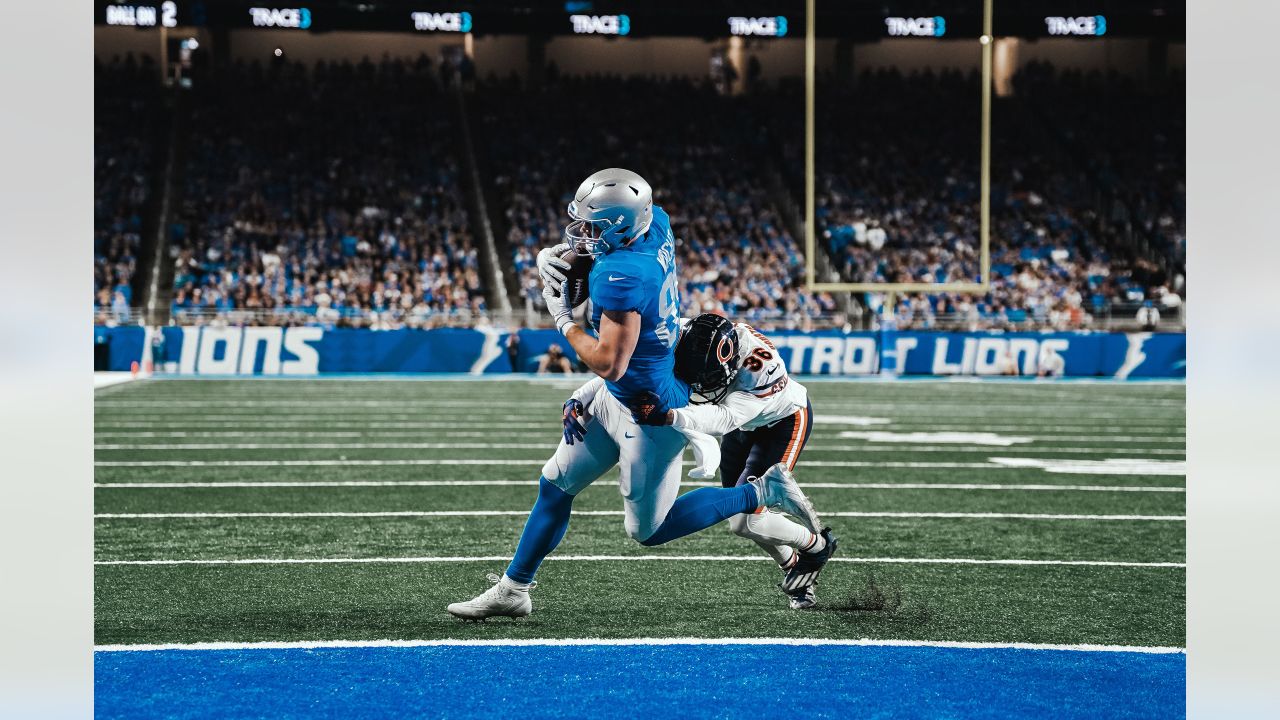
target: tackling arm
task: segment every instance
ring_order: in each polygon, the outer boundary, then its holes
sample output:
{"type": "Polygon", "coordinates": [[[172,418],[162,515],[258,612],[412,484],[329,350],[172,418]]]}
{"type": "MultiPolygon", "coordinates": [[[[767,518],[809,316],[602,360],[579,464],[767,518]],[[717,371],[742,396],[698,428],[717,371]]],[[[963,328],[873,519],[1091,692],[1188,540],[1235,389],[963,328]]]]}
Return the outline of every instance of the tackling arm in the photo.
{"type": "Polygon", "coordinates": [[[734,391],[718,404],[691,405],[676,409],[668,410],[661,424],[673,425],[678,429],[699,432],[717,436],[722,436],[737,429],[760,414],[762,403],[761,399],[746,391],[734,391]]]}

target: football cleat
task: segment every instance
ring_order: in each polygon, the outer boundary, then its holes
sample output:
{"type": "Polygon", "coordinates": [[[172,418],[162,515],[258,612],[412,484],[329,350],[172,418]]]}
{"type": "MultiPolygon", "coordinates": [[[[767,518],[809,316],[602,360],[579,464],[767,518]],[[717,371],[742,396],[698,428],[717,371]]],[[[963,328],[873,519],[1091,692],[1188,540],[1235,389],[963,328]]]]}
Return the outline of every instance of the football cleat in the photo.
{"type": "Polygon", "coordinates": [[[494,585],[472,600],[448,605],[447,610],[451,615],[466,620],[477,620],[482,621],[490,617],[505,616],[515,618],[527,617],[531,612],[532,604],[528,591],[536,587],[536,583],[531,583],[528,589],[521,589],[504,576],[500,577],[490,572],[486,578],[494,585]]]}
{"type": "Polygon", "coordinates": [[[783,463],[779,463],[766,470],[760,477],[747,480],[756,487],[760,504],[771,509],[777,509],[798,519],[812,532],[819,533],[822,526],[814,506],[799,487],[793,475],[783,463]]]}
{"type": "Polygon", "coordinates": [[[832,535],[829,528],[823,528],[820,533],[826,543],[822,550],[815,552],[806,552],[798,551],[796,561],[787,571],[781,586],[783,591],[794,598],[802,596],[815,585],[822,570],[837,550],[837,538],[832,535]]]}
{"type": "Polygon", "coordinates": [[[799,610],[810,609],[816,605],[816,585],[809,585],[803,589],[801,593],[789,596],[789,607],[793,610],[799,610]]]}

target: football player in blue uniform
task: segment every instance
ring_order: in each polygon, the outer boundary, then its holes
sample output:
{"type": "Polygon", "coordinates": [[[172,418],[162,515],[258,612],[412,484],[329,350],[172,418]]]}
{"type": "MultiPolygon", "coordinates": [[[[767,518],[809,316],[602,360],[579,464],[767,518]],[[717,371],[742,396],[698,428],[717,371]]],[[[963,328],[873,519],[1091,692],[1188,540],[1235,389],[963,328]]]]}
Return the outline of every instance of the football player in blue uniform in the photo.
{"type": "Polygon", "coordinates": [[[799,517],[813,533],[822,529],[816,513],[789,473],[766,473],[743,485],[726,488],[702,488],[679,496],[681,458],[686,439],[675,427],[637,424],[629,406],[642,398],[655,398],[657,414],[689,404],[690,387],[674,375],[674,350],[679,334],[679,303],[674,238],[667,213],[652,203],[652,189],[641,176],[623,168],[609,168],[591,175],[579,187],[568,207],[567,243],[542,251],[538,257],[544,298],[557,327],[583,363],[606,382],[606,392],[599,393],[588,416],[581,402],[571,399],[563,408],[565,435],[554,455],[543,467],[538,496],[506,573],[474,600],[448,605],[448,611],[459,618],[479,620],[494,616],[524,617],[532,611],[529,594],[538,565],[558,545],[568,526],[573,497],[617,463],[621,468],[620,489],[624,501],[626,533],[643,545],[658,545],[701,530],[735,515],[769,506],[799,517]],[[588,284],[596,337],[574,324],[563,271],[570,267],[558,258],[569,249],[595,260],[588,284]]]}

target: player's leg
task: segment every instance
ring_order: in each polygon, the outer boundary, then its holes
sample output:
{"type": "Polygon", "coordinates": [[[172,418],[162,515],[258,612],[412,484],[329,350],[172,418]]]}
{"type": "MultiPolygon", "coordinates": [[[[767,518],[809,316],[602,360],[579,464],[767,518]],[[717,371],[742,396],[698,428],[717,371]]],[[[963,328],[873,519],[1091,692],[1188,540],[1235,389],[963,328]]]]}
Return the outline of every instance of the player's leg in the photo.
{"type": "MultiPolygon", "coordinates": [[[[775,424],[743,434],[745,454],[736,484],[746,483],[750,478],[764,476],[776,465],[783,463],[788,471],[793,468],[810,435],[812,411],[810,406],[775,424]]],[[[825,542],[819,533],[815,533],[777,513],[762,512],[733,518],[730,522],[731,528],[736,534],[756,541],[786,569],[796,559],[792,550],[815,551],[825,542]]],[[[742,455],[742,450],[735,446],[734,450],[742,455]]],[[[722,451],[724,459],[730,457],[722,451]]],[[[727,467],[722,460],[722,470],[727,467]]],[[[730,469],[738,467],[736,462],[730,469]]]]}
{"type": "Polygon", "coordinates": [[[629,536],[645,545],[657,545],[706,528],[736,514],[752,511],[762,503],[758,485],[730,488],[702,488],[679,496],[679,486],[682,473],[681,460],[686,441],[680,432],[668,426],[660,427],[636,425],[628,409],[607,392],[597,397],[593,409],[619,447],[620,490],[624,500],[625,517],[624,526],[629,536]]]}
{"type": "MultiPolygon", "coordinates": [[[[791,606],[798,609],[812,606],[817,601],[814,589],[818,575],[836,549],[836,540],[825,527],[816,533],[776,513],[766,512],[736,517],[730,520],[732,531],[754,541],[777,561],[784,572],[783,590],[792,596],[791,606]]],[[[805,409],[771,427],[761,428],[752,433],[752,443],[740,480],[758,474],[789,473],[795,466],[812,431],[812,407],[810,403],[805,409]]]]}
{"type": "Polygon", "coordinates": [[[515,554],[505,574],[487,591],[471,601],[448,605],[448,612],[464,619],[479,619],[502,615],[521,617],[529,614],[532,605],[527,592],[534,586],[534,576],[542,560],[553,551],[565,534],[569,523],[573,498],[617,462],[619,449],[598,421],[593,418],[586,423],[587,431],[583,439],[569,446],[562,440],[553,457],[545,464],[539,482],[539,493],[522,532],[515,554]]]}
{"type": "Polygon", "coordinates": [[[722,487],[733,487],[742,483],[738,482],[744,479],[743,474],[753,443],[750,431],[744,431],[739,429],[726,434],[721,440],[721,462],[719,467],[722,487]]]}

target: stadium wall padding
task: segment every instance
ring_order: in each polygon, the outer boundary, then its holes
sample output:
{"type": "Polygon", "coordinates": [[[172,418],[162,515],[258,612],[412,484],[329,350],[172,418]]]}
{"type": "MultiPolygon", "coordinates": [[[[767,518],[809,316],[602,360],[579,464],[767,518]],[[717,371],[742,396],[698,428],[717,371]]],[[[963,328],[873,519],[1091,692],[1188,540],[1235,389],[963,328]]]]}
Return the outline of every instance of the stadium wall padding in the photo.
{"type": "MultiPolygon", "coordinates": [[[[333,373],[510,373],[513,369],[509,331],[493,329],[372,330],[311,327],[164,327],[158,344],[144,327],[94,327],[95,343],[109,343],[109,370],[129,370],[133,362],[145,363],[144,348],[151,345],[155,367],[187,375],[311,375],[333,373]]],[[[1046,345],[1062,356],[1067,377],[1185,378],[1185,333],[1035,332],[847,332],[827,330],[811,332],[775,332],[769,334],[791,371],[798,374],[854,376],[880,374],[931,375],[998,375],[1013,361],[1020,375],[1036,375],[1046,345]]],[[[574,352],[555,330],[518,330],[514,370],[533,373],[551,344],[559,344],[571,361],[577,361],[574,352]]]]}

